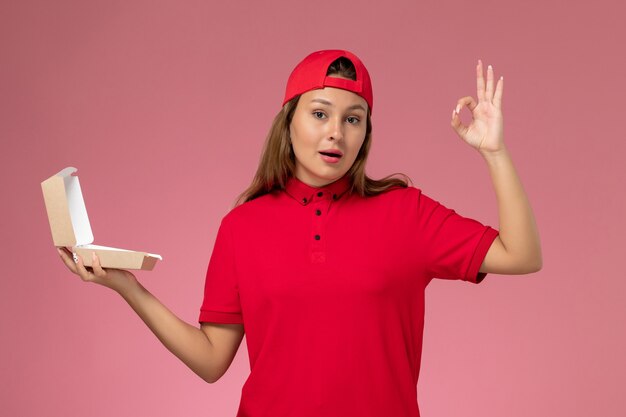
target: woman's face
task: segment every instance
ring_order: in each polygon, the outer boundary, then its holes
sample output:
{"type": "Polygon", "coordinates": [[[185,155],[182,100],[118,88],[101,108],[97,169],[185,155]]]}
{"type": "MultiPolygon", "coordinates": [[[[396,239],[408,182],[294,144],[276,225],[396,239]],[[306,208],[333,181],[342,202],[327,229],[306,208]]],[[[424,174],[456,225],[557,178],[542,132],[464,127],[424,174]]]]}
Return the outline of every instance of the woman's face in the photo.
{"type": "Polygon", "coordinates": [[[295,176],[304,183],[312,186],[319,187],[333,182],[345,175],[352,166],[365,139],[367,124],[367,102],[360,96],[352,92],[337,88],[328,87],[321,89],[311,90],[301,95],[290,125],[290,137],[295,156],[295,176]],[[336,157],[331,155],[337,153],[336,157]]]}

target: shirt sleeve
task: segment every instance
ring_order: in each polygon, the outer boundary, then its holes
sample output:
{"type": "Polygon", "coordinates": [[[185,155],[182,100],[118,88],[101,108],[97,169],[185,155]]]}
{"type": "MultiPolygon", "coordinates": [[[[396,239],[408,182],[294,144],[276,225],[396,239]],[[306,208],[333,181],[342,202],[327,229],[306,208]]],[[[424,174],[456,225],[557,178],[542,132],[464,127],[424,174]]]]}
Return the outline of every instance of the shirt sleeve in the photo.
{"type": "Polygon", "coordinates": [[[492,243],[499,234],[497,230],[476,220],[462,216],[438,202],[420,192],[418,206],[421,234],[424,241],[424,252],[427,271],[432,278],[453,279],[459,279],[478,284],[486,277],[487,273],[480,273],[479,269],[492,243]]]}
{"type": "Polygon", "coordinates": [[[223,218],[218,232],[207,270],[205,283],[204,298],[200,311],[199,322],[232,323],[243,323],[240,303],[236,270],[235,249],[232,232],[223,218]]]}

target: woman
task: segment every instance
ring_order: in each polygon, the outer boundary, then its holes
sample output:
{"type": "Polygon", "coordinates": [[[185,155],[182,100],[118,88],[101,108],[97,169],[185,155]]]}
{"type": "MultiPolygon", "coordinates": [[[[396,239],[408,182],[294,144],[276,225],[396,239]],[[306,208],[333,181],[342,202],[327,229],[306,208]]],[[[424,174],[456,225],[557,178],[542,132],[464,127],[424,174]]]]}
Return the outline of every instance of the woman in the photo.
{"type": "Polygon", "coordinates": [[[289,78],[283,104],[271,127],[257,173],[250,187],[239,196],[238,203],[222,220],[208,267],[199,329],[180,320],[156,299],[128,271],[100,268],[95,254],[93,268],[85,268],[80,257],[75,265],[67,250],[58,250],[67,267],[86,281],[98,283],[118,291],[168,349],[208,383],[216,382],[227,370],[246,332],[251,373],[243,387],[238,416],[419,416],[416,391],[421,357],[425,288],[432,278],[461,279],[478,284],[488,273],[523,274],[540,270],[542,261],[538,234],[530,206],[503,141],[501,105],[503,78],[494,86],[493,69],[489,66],[485,83],[481,61],[477,66],[478,103],[471,97],[460,98],[450,120],[454,131],[485,158],[496,192],[500,217],[500,231],[461,216],[397,178],[369,179],[364,172],[371,141],[373,97],[369,73],[358,57],[345,50],[325,50],[312,53],[296,66],[289,78]],[[467,105],[474,116],[470,126],[462,125],[458,111],[467,105]]]}

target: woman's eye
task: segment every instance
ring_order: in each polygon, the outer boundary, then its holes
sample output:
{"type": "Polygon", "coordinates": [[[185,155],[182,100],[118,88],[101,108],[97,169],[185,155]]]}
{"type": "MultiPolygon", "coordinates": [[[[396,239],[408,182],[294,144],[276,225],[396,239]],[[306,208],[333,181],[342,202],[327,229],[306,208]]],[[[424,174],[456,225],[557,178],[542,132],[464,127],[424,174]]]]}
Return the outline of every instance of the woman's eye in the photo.
{"type": "Polygon", "coordinates": [[[359,121],[359,119],[355,117],[348,117],[347,119],[349,123],[353,124],[357,124],[359,121]]]}
{"type": "Polygon", "coordinates": [[[323,117],[324,115],[324,113],[320,111],[316,111],[312,113],[314,114],[316,118],[318,118],[318,119],[323,117]],[[318,115],[322,115],[320,116],[318,117],[318,115]]]}

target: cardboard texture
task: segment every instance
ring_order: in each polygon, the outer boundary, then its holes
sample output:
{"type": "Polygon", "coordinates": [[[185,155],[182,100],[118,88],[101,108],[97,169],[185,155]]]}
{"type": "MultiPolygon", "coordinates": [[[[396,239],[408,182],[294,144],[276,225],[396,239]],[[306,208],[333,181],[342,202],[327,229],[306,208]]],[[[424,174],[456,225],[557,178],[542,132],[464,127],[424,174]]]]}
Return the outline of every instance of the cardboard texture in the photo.
{"type": "Polygon", "coordinates": [[[55,247],[71,247],[73,252],[81,256],[85,266],[92,266],[92,252],[96,253],[100,260],[102,267],[125,269],[152,270],[158,260],[163,260],[160,255],[96,245],[92,244],[94,240],[78,177],[75,173],[77,169],[73,167],[67,167],[41,183],[47,213],[55,247]]]}

